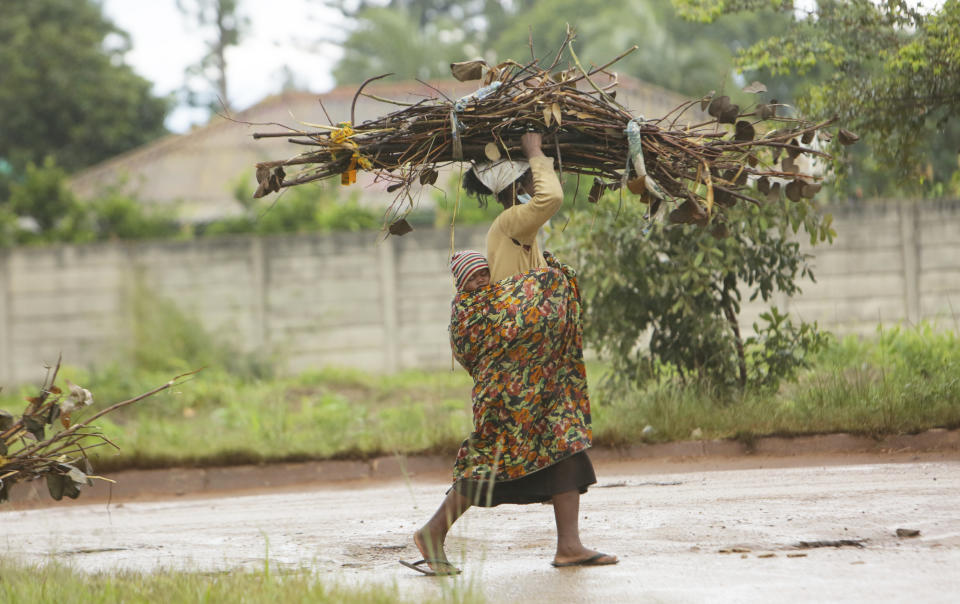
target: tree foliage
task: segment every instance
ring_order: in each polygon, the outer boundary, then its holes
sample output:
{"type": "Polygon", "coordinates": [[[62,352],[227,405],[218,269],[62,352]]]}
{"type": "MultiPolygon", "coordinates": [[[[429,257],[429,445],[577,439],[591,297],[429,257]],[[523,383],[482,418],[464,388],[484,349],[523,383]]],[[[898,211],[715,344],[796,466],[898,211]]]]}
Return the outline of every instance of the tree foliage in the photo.
{"type": "Polygon", "coordinates": [[[51,233],[71,219],[76,213],[77,201],[66,185],[66,174],[62,168],[57,166],[53,157],[48,156],[40,167],[31,163],[27,165],[23,181],[12,185],[9,203],[10,209],[19,216],[32,219],[40,233],[51,233]]]}
{"type": "Polygon", "coordinates": [[[386,73],[393,73],[400,79],[429,79],[449,74],[449,63],[461,54],[462,35],[448,19],[439,19],[420,28],[415,15],[383,7],[371,7],[358,13],[356,26],[344,42],[344,55],[334,68],[333,75],[338,83],[354,83],[361,82],[369,77],[386,73]]]}
{"type": "Polygon", "coordinates": [[[41,165],[49,154],[68,172],[85,167],[149,141],[165,133],[164,122],[169,102],[151,95],[151,84],[133,72],[122,60],[129,47],[128,37],[104,17],[100,4],[93,0],[4,0],[0,22],[0,157],[12,165],[12,174],[0,188],[0,200],[6,199],[10,180],[18,177],[29,162],[41,165]]]}
{"type": "Polygon", "coordinates": [[[763,324],[753,326],[755,335],[744,339],[740,324],[741,296],[770,303],[776,291],[788,296],[800,293],[799,280],[814,277],[807,258],[793,235],[803,229],[814,243],[833,239],[829,216],[819,215],[807,202],[780,201],[761,205],[741,204],[730,210],[726,224],[705,228],[647,221],[643,215],[645,207],[634,200],[622,203],[613,195],[608,195],[597,207],[579,211],[572,217],[561,239],[563,247],[574,256],[582,278],[586,312],[586,336],[589,343],[610,359],[616,374],[629,381],[640,382],[667,374],[716,386],[744,386],[748,384],[775,388],[781,379],[789,379],[826,340],[813,323],[796,325],[774,307],[762,316],[763,324]]]}
{"type": "Polygon", "coordinates": [[[239,0],[177,0],[177,7],[189,20],[202,30],[210,32],[205,42],[207,49],[203,57],[196,63],[188,68],[186,90],[188,101],[191,105],[210,107],[213,111],[231,108],[227,75],[227,64],[226,53],[229,48],[238,45],[249,24],[249,19],[239,11],[239,0]],[[201,90],[197,90],[195,79],[201,82],[201,90]],[[214,88],[212,93],[202,89],[207,86],[214,88]]]}
{"type": "Polygon", "coordinates": [[[533,55],[543,60],[551,60],[564,39],[567,23],[577,29],[577,53],[585,63],[603,64],[635,44],[639,49],[615,66],[616,70],[646,81],[697,97],[718,86],[731,71],[734,51],[786,26],[788,18],[771,12],[758,17],[721,19],[718,25],[708,26],[678,18],[669,0],[533,0],[521,2],[490,1],[393,0],[384,4],[359,2],[341,9],[354,25],[343,45],[344,55],[334,72],[338,83],[358,82],[372,75],[394,71],[400,77],[449,77],[448,63],[481,56],[492,63],[507,59],[523,61],[533,55]]]}
{"type": "Polygon", "coordinates": [[[78,244],[100,241],[183,238],[232,234],[267,234],[371,230],[381,227],[382,218],[379,211],[360,205],[355,197],[343,200],[336,191],[320,185],[296,188],[276,203],[253,199],[250,185],[244,180],[234,193],[245,203],[243,215],[223,218],[204,224],[184,224],[177,219],[174,207],[146,204],[124,193],[122,185],[106,190],[100,197],[90,200],[78,199],[67,187],[67,173],[49,156],[41,166],[28,164],[22,181],[13,184],[9,203],[0,204],[0,249],[17,245],[69,243],[78,244]]]}
{"type": "Polygon", "coordinates": [[[562,42],[567,22],[577,30],[576,50],[584,62],[601,65],[636,44],[638,49],[612,67],[616,71],[696,98],[721,85],[731,74],[734,53],[740,48],[761,38],[767,32],[780,30],[786,21],[773,13],[747,19],[723,18],[710,27],[679,18],[669,0],[558,0],[532,3],[528,10],[513,17],[493,43],[499,57],[520,60],[529,57],[528,38],[531,33],[537,57],[547,57],[562,42]]]}
{"type": "Polygon", "coordinates": [[[21,244],[76,243],[122,239],[164,238],[175,236],[181,231],[180,226],[171,213],[144,207],[142,203],[122,193],[117,189],[110,190],[96,200],[84,201],[77,198],[67,187],[67,172],[57,164],[51,155],[40,165],[28,164],[20,181],[12,184],[8,203],[0,205],[0,248],[21,244]]]}
{"type": "Polygon", "coordinates": [[[960,190],[951,190],[958,159],[956,144],[960,109],[960,0],[946,0],[937,8],[927,12],[904,0],[818,0],[809,12],[798,11],[791,0],[674,0],[681,14],[692,19],[710,21],[722,15],[743,15],[761,8],[775,8],[792,19],[789,30],[761,40],[740,52],[736,62],[742,69],[765,70],[773,74],[816,75],[796,100],[799,107],[807,116],[838,116],[841,122],[867,136],[865,143],[850,165],[850,185],[875,193],[914,192],[960,194],[960,190]]]}

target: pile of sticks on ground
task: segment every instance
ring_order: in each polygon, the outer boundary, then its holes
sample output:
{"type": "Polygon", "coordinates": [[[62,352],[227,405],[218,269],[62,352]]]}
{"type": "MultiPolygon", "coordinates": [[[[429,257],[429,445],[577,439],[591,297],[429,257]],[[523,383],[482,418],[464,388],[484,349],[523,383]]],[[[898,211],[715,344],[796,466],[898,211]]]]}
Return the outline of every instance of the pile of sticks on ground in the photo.
{"type": "MultiPolygon", "coordinates": [[[[432,185],[437,179],[437,168],[451,163],[523,158],[518,139],[528,130],[544,133],[544,151],[555,158],[559,171],[594,177],[588,198],[594,202],[604,191],[627,188],[655,210],[666,200],[677,206],[669,217],[675,222],[706,224],[713,211],[734,205],[739,199],[756,203],[785,196],[795,201],[813,196],[820,189],[819,176],[802,173],[796,160],[802,154],[830,159],[812,145],[816,137],[829,139],[828,122],[812,123],[786,115],[790,109],[773,101],[742,109],[725,95],[711,95],[685,103],[660,119],[646,120],[633,114],[615,100],[616,77],[607,68],[631,51],[600,67],[585,70],[573,50],[570,35],[551,66],[542,69],[536,60],[522,65],[511,60],[492,67],[480,60],[452,64],[453,75],[462,81],[478,79],[478,92],[456,100],[441,96],[409,104],[368,95],[403,108],[359,125],[351,121],[303,130],[286,126],[282,132],[257,132],[254,138],[283,137],[307,149],[293,158],[257,163],[258,198],[287,187],[338,176],[345,185],[353,181],[357,170],[368,170],[389,183],[388,191],[398,191],[397,200],[405,199],[412,184],[432,185]],[[558,69],[565,50],[572,66],[558,69]],[[688,123],[699,114],[699,123],[688,123]]],[[[841,130],[841,142],[852,142],[857,136],[841,130]]],[[[376,76],[358,87],[353,105],[367,83],[384,76],[376,76]]],[[[765,92],[763,85],[756,83],[748,92],[765,92]]]]}
{"type": "Polygon", "coordinates": [[[178,376],[165,384],[133,398],[108,406],[86,419],[73,423],[71,416],[94,403],[91,391],[66,381],[67,393],[55,384],[60,367],[59,363],[50,371],[38,395],[27,399],[28,404],[21,416],[17,417],[0,408],[0,503],[7,500],[12,486],[20,482],[44,478],[51,496],[58,501],[64,496],[75,499],[79,496],[81,486],[91,486],[94,475],[87,453],[92,449],[106,445],[119,448],[98,430],[93,422],[111,412],[144,399],[177,384],[182,379],[197,372],[192,372],[178,376]]]}

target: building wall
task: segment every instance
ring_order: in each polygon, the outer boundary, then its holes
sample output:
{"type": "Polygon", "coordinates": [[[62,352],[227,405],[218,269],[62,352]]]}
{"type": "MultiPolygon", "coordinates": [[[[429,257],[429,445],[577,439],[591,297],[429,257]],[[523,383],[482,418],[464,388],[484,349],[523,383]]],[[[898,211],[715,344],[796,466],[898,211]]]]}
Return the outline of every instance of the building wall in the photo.
{"type": "MultiPolygon", "coordinates": [[[[326,365],[354,366],[372,371],[451,366],[447,329],[452,286],[447,266],[450,244],[449,231],[419,230],[405,237],[384,239],[375,233],[222,238],[185,242],[146,242],[16,249],[0,252],[0,385],[39,381],[61,353],[65,363],[82,366],[123,357],[133,340],[133,300],[135,295],[149,295],[171,300],[209,329],[251,349],[262,348],[279,353],[288,372],[326,365]]],[[[780,308],[838,332],[872,334],[878,323],[940,319],[950,328],[956,328],[954,308],[960,308],[960,201],[937,204],[879,204],[835,210],[836,243],[814,247],[816,283],[804,283],[802,296],[773,300],[780,308]]],[[[484,249],[485,228],[457,228],[456,248],[484,249]]],[[[766,306],[745,303],[741,323],[746,330],[766,306]]]]}

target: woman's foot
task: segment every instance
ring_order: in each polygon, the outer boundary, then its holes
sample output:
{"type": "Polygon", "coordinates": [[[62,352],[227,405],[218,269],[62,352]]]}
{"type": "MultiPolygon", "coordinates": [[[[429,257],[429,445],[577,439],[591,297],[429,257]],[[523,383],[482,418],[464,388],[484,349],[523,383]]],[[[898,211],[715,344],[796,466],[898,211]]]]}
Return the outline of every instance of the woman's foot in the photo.
{"type": "Polygon", "coordinates": [[[592,566],[611,565],[620,562],[616,556],[607,554],[586,548],[581,546],[577,551],[573,551],[557,552],[551,565],[558,567],[575,566],[592,566]]]}
{"type": "Polygon", "coordinates": [[[447,558],[443,547],[445,535],[437,538],[430,532],[428,527],[425,527],[414,533],[413,540],[423,559],[435,573],[439,575],[448,574],[458,574],[462,572],[449,562],[447,558]]]}

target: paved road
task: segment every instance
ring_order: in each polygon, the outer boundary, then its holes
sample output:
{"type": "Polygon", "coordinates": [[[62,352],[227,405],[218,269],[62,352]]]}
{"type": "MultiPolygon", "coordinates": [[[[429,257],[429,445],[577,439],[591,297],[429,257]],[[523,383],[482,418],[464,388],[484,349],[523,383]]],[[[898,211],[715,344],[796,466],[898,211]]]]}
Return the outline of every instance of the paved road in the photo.
{"type": "Polygon", "coordinates": [[[273,568],[311,567],[332,581],[395,583],[400,594],[414,601],[422,593],[448,593],[452,586],[471,586],[484,592],[491,602],[919,602],[955,602],[960,589],[960,461],[955,454],[888,463],[892,458],[807,459],[783,462],[702,462],[695,464],[606,463],[598,466],[599,485],[582,498],[581,531],[586,545],[621,556],[622,562],[614,567],[555,569],[549,565],[555,536],[550,505],[506,506],[492,510],[471,509],[450,535],[448,551],[466,572],[456,579],[423,577],[398,565],[396,560],[417,558],[409,535],[437,506],[446,488],[445,477],[436,474],[389,482],[356,482],[281,492],[147,502],[128,502],[0,512],[0,554],[40,561],[55,557],[87,570],[180,568],[199,569],[259,568],[268,554],[273,568]],[[799,541],[862,541],[863,546],[797,548],[799,541]],[[896,537],[897,528],[920,530],[918,538],[896,537]]]}

